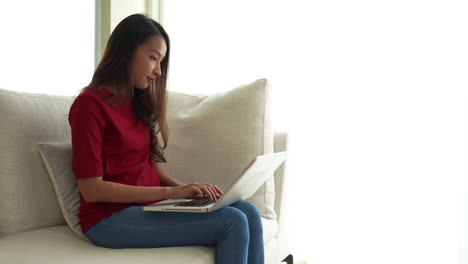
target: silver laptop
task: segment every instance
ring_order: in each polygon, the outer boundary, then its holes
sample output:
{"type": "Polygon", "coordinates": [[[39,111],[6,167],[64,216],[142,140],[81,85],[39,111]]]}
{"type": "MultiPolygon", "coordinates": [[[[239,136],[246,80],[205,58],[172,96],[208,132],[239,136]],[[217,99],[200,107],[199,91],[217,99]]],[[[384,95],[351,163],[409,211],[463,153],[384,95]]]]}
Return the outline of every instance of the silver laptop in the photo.
{"type": "Polygon", "coordinates": [[[211,201],[207,198],[197,199],[181,199],[175,200],[169,199],[157,202],[143,207],[145,211],[179,212],[194,212],[201,213],[212,212],[219,209],[236,202],[251,197],[285,160],[287,151],[263,155],[258,156],[252,161],[244,172],[216,202],[211,201]]]}

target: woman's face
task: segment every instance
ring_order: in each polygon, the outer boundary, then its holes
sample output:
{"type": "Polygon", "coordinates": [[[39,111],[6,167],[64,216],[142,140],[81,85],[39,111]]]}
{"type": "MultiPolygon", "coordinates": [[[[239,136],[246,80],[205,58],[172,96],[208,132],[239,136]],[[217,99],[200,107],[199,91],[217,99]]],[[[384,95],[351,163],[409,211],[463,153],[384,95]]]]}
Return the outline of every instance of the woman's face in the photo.
{"type": "Polygon", "coordinates": [[[161,74],[161,70],[160,65],[165,56],[167,51],[167,47],[165,41],[163,37],[159,35],[150,37],[150,38],[138,47],[134,56],[132,62],[130,70],[130,76],[133,86],[136,88],[144,89],[148,87],[150,83],[155,81],[161,74]]]}

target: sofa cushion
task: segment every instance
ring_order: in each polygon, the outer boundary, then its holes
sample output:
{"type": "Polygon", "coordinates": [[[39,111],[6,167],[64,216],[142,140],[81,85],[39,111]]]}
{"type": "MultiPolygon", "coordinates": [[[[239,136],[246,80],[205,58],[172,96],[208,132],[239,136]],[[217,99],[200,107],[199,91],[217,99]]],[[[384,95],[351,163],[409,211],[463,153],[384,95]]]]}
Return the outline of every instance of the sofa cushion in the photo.
{"type": "Polygon", "coordinates": [[[71,143],[55,142],[39,142],[38,145],[40,153],[48,172],[49,176],[54,188],[61,211],[64,218],[71,230],[84,239],[89,240],[83,233],[79,221],[78,211],[79,213],[80,204],[79,187],[73,172],[72,163],[72,150],[71,143]]]}
{"type": "MultiPolygon", "coordinates": [[[[171,92],[168,102],[168,116],[169,138],[168,147],[165,151],[167,162],[158,164],[171,175],[186,183],[197,182],[204,182],[218,185],[224,191],[238,178],[256,156],[273,153],[273,136],[270,105],[271,101],[269,84],[266,79],[260,79],[254,82],[240,86],[225,92],[208,95],[194,95],[171,92]]],[[[274,177],[270,177],[267,181],[248,201],[252,202],[260,211],[262,216],[271,219],[275,219],[274,204],[275,196],[274,177]]]]}
{"type": "Polygon", "coordinates": [[[115,264],[124,263],[188,263],[194,264],[211,263],[215,263],[215,251],[213,247],[200,246],[184,247],[174,247],[139,249],[113,249],[98,247],[89,242],[82,240],[72,233],[66,225],[51,227],[21,233],[5,237],[0,239],[0,252],[2,263],[17,264],[34,264],[38,263],[59,264],[65,263],[70,264],[77,263],[75,264],[111,263],[115,264]],[[28,254],[24,254],[26,248],[28,254]]]}
{"type": "MultiPolygon", "coordinates": [[[[198,264],[215,263],[215,247],[197,246],[171,247],[140,249],[112,249],[94,246],[91,242],[83,240],[74,235],[66,225],[58,226],[29,231],[5,237],[0,239],[0,254],[2,263],[17,264],[34,264],[38,263],[59,264],[65,263],[70,264],[78,263],[76,264],[111,263],[115,264],[124,263],[169,263],[173,264],[182,263],[198,264]],[[27,254],[24,253],[27,248],[27,254]]],[[[265,240],[265,257],[268,263],[279,263],[280,261],[275,253],[278,251],[277,239],[273,238],[269,240],[265,240]]]]}
{"type": "Polygon", "coordinates": [[[67,115],[73,98],[69,96],[57,96],[19,92],[0,89],[0,200],[0,237],[17,232],[38,228],[63,224],[65,223],[60,211],[53,188],[36,146],[37,141],[66,141],[70,139],[70,131],[67,119],[67,115]]]}

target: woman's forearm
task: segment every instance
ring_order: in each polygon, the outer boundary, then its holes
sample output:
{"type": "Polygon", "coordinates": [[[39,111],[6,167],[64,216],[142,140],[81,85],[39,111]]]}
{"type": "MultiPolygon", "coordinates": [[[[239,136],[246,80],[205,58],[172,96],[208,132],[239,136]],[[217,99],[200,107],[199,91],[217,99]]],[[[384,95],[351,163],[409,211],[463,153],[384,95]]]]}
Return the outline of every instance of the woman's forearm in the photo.
{"type": "Polygon", "coordinates": [[[117,183],[103,180],[102,177],[94,177],[92,178],[82,179],[78,180],[80,191],[84,199],[88,202],[102,202],[125,203],[138,202],[151,201],[165,199],[169,197],[169,192],[171,187],[150,186],[135,186],[117,183]]]}
{"type": "Polygon", "coordinates": [[[155,165],[155,168],[160,178],[161,186],[135,186],[111,182],[102,180],[102,177],[79,180],[80,190],[82,193],[84,198],[89,202],[110,202],[119,203],[140,202],[164,199],[168,198],[171,187],[184,185],[185,184],[172,177],[159,166],[155,165]]]}
{"type": "Polygon", "coordinates": [[[108,191],[102,195],[103,199],[102,202],[128,203],[131,202],[141,202],[157,200],[166,199],[168,198],[168,187],[137,186],[133,186],[127,185],[111,182],[104,182],[105,187],[102,189],[108,191]]]}

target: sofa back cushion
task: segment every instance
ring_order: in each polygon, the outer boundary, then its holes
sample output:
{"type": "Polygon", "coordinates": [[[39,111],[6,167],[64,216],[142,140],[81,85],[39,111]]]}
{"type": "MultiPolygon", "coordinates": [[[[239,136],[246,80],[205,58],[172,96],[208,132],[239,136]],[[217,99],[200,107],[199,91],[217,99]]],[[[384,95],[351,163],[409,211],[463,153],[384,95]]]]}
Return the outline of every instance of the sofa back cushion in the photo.
{"type": "Polygon", "coordinates": [[[67,116],[73,97],[25,93],[0,89],[0,231],[0,236],[4,236],[9,234],[32,229],[63,224],[64,220],[61,214],[54,191],[36,145],[37,141],[70,141],[70,131],[67,116]]]}
{"type": "MultiPolygon", "coordinates": [[[[165,151],[165,156],[168,162],[158,164],[171,175],[186,183],[197,182],[204,182],[218,185],[224,191],[238,178],[256,156],[273,153],[273,135],[271,119],[271,88],[267,79],[260,79],[250,83],[242,85],[225,92],[208,95],[194,95],[171,92],[168,103],[168,116],[169,138],[168,147],[165,151]]],[[[275,194],[274,177],[270,177],[267,181],[252,197],[246,200],[256,205],[263,217],[274,219],[276,215],[274,210],[275,194]]]]}

